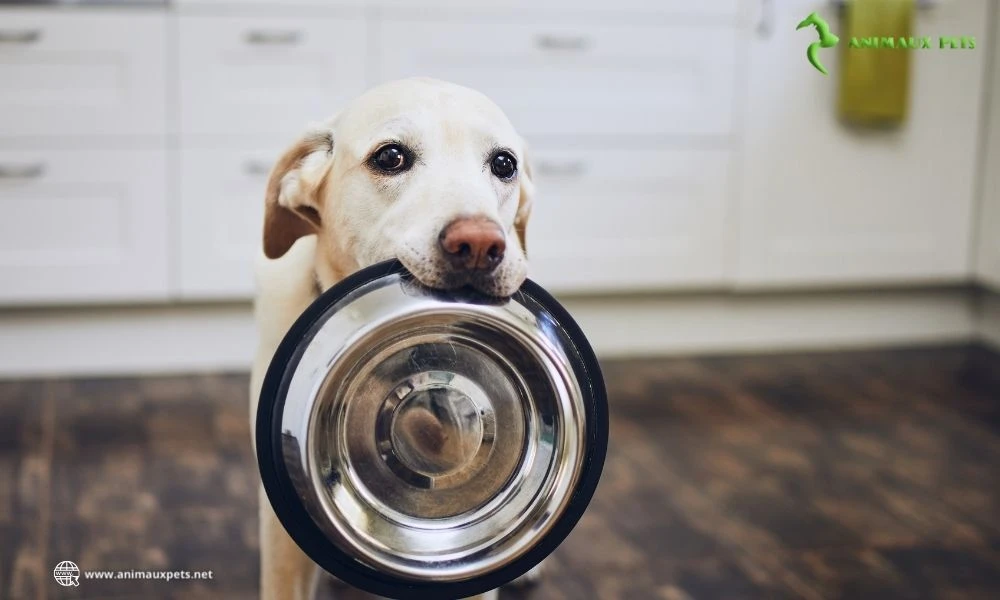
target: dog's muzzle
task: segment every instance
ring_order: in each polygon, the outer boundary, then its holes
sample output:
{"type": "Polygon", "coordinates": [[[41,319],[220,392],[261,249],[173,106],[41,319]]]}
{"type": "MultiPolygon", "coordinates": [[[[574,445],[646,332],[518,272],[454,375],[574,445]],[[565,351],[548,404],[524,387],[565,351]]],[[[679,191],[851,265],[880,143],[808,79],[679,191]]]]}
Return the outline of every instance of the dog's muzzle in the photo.
{"type": "Polygon", "coordinates": [[[501,301],[464,293],[435,291],[418,284],[397,261],[366,268],[322,294],[295,323],[280,346],[267,372],[257,414],[256,445],[262,480],[272,506],[289,534],[315,562],[345,582],[375,594],[395,598],[461,598],[495,589],[528,571],[556,548],[580,518],[594,493],[603,465],[608,439],[607,399],[601,373],[589,343],[564,309],[537,285],[528,280],[512,298],[501,301]]]}

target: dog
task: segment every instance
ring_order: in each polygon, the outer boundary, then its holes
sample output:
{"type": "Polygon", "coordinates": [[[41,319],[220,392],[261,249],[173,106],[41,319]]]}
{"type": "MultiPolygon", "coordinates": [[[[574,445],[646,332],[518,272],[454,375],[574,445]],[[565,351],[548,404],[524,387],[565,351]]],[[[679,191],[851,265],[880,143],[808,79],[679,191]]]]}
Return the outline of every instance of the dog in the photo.
{"type": "MultiPolygon", "coordinates": [[[[276,348],[294,321],[319,294],[356,270],[395,257],[424,285],[441,290],[469,286],[483,294],[500,298],[513,295],[527,275],[525,235],[535,193],[524,142],[501,110],[481,93],[450,83],[422,78],[388,82],[365,93],[332,118],[312,126],[276,162],[266,187],[262,253],[256,263],[257,294],[254,310],[259,339],[251,376],[250,415],[253,422],[263,377],[276,348]]],[[[284,531],[260,488],[261,597],[267,600],[307,600],[314,592],[319,571],[284,531]]],[[[537,579],[537,569],[526,578],[537,579]]]]}

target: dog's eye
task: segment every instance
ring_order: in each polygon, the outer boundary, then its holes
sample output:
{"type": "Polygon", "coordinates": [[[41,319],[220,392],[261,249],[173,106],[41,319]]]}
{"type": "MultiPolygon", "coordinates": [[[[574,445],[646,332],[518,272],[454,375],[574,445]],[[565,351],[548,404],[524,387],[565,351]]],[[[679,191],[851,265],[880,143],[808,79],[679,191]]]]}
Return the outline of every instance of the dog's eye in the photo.
{"type": "Polygon", "coordinates": [[[491,169],[493,174],[499,178],[504,179],[510,179],[516,172],[517,166],[516,159],[508,152],[500,151],[491,159],[491,169]]]}
{"type": "Polygon", "coordinates": [[[371,163],[379,170],[385,172],[399,172],[408,169],[410,165],[409,155],[402,146],[395,144],[391,144],[379,148],[372,156],[371,163]]]}

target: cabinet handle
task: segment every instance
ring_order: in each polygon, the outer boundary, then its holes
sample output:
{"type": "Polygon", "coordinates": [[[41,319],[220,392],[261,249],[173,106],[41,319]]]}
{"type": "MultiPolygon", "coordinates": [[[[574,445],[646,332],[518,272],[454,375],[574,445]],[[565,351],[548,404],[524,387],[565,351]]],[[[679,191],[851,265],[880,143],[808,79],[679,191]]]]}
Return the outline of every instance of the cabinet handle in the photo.
{"type": "Polygon", "coordinates": [[[243,165],[244,172],[248,175],[255,176],[264,176],[269,175],[271,168],[270,164],[264,161],[248,160],[243,165]]]}
{"type": "Polygon", "coordinates": [[[293,30],[277,31],[253,30],[246,33],[245,40],[248,44],[257,45],[294,45],[299,43],[302,39],[302,35],[300,31],[293,30]]]}
{"type": "Polygon", "coordinates": [[[755,29],[759,37],[764,38],[770,38],[773,32],[774,20],[775,18],[773,0],[761,0],[761,8],[759,20],[755,29]]]}
{"type": "MultiPolygon", "coordinates": [[[[916,4],[917,8],[926,10],[935,8],[938,3],[938,0],[917,0],[916,4]]],[[[831,5],[832,3],[836,9],[844,9],[847,4],[847,0],[831,0],[831,5]]]]}
{"type": "Polygon", "coordinates": [[[45,171],[45,165],[42,163],[20,164],[0,164],[0,179],[36,179],[41,177],[45,171]]]}
{"type": "Polygon", "coordinates": [[[536,36],[535,42],[537,47],[543,50],[550,51],[571,51],[580,52],[588,49],[591,45],[591,39],[585,36],[575,36],[544,34],[536,36]]]}
{"type": "Polygon", "coordinates": [[[42,33],[40,29],[34,29],[30,30],[0,30],[0,43],[15,44],[31,44],[40,40],[42,33]]]}
{"type": "Polygon", "coordinates": [[[535,168],[539,175],[561,177],[580,177],[586,173],[586,163],[580,159],[573,161],[562,162],[546,161],[538,161],[535,168]]]}

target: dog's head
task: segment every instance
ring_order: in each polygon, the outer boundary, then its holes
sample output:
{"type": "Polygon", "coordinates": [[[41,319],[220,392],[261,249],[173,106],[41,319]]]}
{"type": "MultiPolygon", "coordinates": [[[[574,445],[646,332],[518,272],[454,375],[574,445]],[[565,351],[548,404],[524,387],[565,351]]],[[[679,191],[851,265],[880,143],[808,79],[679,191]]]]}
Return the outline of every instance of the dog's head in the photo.
{"type": "Polygon", "coordinates": [[[311,129],[276,163],[267,188],[263,248],[269,258],[281,257],[302,235],[317,234],[317,276],[325,288],[359,268],[397,257],[417,279],[429,287],[448,289],[469,285],[486,294],[502,297],[511,295],[526,278],[525,230],[531,209],[532,187],[524,143],[500,109],[480,93],[455,85],[428,79],[410,79],[385,84],[362,95],[336,117],[311,129]]]}

